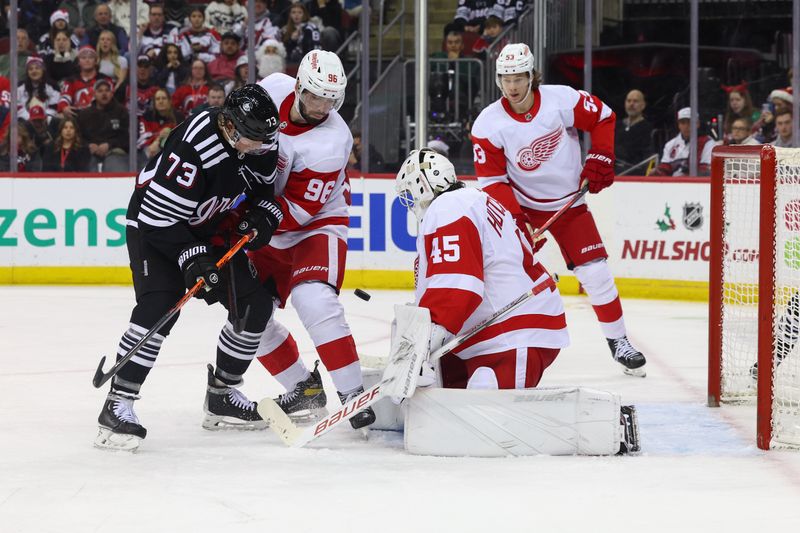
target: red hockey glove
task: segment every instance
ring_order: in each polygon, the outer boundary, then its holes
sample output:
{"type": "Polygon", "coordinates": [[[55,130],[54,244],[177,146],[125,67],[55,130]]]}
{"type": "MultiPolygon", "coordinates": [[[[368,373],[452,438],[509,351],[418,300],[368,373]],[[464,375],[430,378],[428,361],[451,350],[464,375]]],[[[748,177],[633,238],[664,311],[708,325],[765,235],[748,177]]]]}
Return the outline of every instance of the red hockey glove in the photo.
{"type": "Polygon", "coordinates": [[[614,168],[615,158],[613,154],[602,152],[589,151],[588,153],[580,176],[582,180],[588,180],[589,188],[589,192],[594,194],[611,185],[614,180],[614,168]]]}

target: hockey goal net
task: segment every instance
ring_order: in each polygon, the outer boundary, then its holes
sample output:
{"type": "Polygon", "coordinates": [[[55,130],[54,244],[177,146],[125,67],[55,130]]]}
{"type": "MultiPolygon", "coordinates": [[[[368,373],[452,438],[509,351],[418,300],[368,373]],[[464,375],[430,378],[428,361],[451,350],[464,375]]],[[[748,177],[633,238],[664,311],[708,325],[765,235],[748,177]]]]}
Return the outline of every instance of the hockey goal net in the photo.
{"type": "Polygon", "coordinates": [[[709,358],[708,403],[716,407],[722,402],[757,402],[757,445],[764,450],[773,447],[800,447],[800,349],[797,345],[800,322],[800,149],[784,149],[764,146],[715,147],[712,159],[711,195],[711,241],[709,317],[709,358]]]}

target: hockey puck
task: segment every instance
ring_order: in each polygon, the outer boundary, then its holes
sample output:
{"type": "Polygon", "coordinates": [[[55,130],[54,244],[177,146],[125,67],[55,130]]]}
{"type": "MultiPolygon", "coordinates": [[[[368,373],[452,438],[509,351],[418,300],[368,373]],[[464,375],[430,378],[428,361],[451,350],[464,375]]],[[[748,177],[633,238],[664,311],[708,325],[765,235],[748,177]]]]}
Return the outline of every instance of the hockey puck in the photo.
{"type": "Polygon", "coordinates": [[[361,289],[354,289],[354,294],[361,299],[365,301],[369,301],[371,299],[371,295],[365,291],[361,289]]]}

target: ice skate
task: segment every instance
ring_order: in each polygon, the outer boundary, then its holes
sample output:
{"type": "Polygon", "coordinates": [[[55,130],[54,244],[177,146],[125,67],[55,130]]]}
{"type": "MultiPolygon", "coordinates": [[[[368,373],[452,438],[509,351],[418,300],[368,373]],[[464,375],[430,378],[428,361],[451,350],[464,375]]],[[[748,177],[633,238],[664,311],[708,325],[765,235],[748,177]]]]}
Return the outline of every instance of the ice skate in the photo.
{"type": "MultiPolygon", "coordinates": [[[[365,409],[363,409],[350,418],[349,421],[354,430],[363,429],[375,422],[376,418],[375,412],[370,406],[365,409]]],[[[337,393],[342,404],[343,405],[355,397],[363,393],[364,391],[364,386],[360,386],[347,394],[337,393]]]]}
{"type": "Polygon", "coordinates": [[[327,399],[318,368],[320,362],[317,361],[309,377],[305,380],[298,382],[292,390],[279,396],[275,401],[294,423],[309,423],[319,418],[327,416],[327,399]]]}
{"type": "Polygon", "coordinates": [[[620,411],[620,423],[623,429],[623,440],[620,445],[619,455],[629,454],[639,452],[641,448],[640,443],[640,438],[638,422],[635,406],[630,405],[628,406],[621,406],[620,411]]]}
{"type": "Polygon", "coordinates": [[[633,347],[627,337],[628,336],[624,336],[617,339],[607,339],[614,360],[623,366],[623,372],[628,375],[639,377],[645,377],[646,373],[645,368],[646,360],[643,354],[633,347]]]}
{"type": "Polygon", "coordinates": [[[210,430],[230,429],[249,430],[260,430],[268,427],[267,422],[263,420],[257,411],[257,403],[249,401],[246,396],[237,389],[227,385],[215,378],[213,366],[208,364],[208,385],[204,403],[205,417],[201,427],[210,430]]]}
{"type": "Polygon", "coordinates": [[[98,448],[112,450],[120,450],[134,452],[139,446],[142,440],[146,437],[147,431],[140,423],[133,409],[133,402],[138,396],[121,393],[109,393],[98,418],[99,426],[99,432],[93,445],[98,448]]]}

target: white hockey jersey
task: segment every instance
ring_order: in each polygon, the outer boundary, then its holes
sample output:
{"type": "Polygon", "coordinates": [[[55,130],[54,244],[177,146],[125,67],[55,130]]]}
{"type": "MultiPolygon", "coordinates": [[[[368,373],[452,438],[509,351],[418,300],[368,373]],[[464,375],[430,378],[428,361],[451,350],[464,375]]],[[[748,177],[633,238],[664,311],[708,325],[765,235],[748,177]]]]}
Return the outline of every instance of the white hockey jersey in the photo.
{"type": "Polygon", "coordinates": [[[430,309],[431,320],[456,335],[481,322],[531,288],[536,287],[537,294],[498,322],[480,332],[454,352],[462,359],[526,347],[563,348],[569,343],[562,300],[549,274],[535,259],[525,239],[521,239],[511,214],[497,201],[482,191],[464,188],[446,193],[436,198],[427,210],[417,238],[418,263],[416,293],[417,305],[430,309]]]}
{"type": "Polygon", "coordinates": [[[614,154],[614,137],[615,113],[598,98],[586,92],[559,85],[541,85],[534,93],[534,106],[528,113],[520,114],[513,111],[507,99],[503,97],[491,104],[479,114],[472,128],[475,169],[481,188],[496,198],[516,215],[519,211],[517,205],[538,210],[554,211],[562,207],[579,188],[582,165],[581,150],[577,130],[591,132],[592,149],[610,154],[614,154]]]}
{"type": "Polygon", "coordinates": [[[349,128],[339,114],[332,110],[323,122],[315,126],[296,124],[290,121],[289,114],[295,99],[295,79],[281,73],[275,73],[258,82],[266,89],[278,108],[280,117],[279,152],[275,193],[284,213],[284,219],[270,242],[271,246],[283,249],[291,247],[312,234],[327,233],[346,240],[350,199],[349,183],[345,171],[353,141],[349,128]]]}

